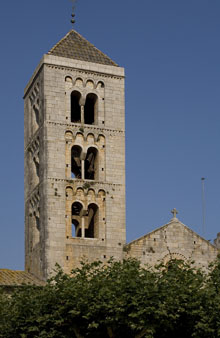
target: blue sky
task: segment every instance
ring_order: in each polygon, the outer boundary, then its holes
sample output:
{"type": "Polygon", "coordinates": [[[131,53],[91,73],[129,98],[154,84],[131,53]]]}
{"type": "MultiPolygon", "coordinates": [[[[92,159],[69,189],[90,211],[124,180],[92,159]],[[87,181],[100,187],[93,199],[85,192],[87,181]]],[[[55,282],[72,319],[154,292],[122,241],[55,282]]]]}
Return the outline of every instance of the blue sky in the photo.
{"type": "MultiPolygon", "coordinates": [[[[127,196],[127,241],[132,240],[168,222],[171,217],[170,210],[175,207],[179,210],[179,219],[195,231],[202,235],[202,218],[201,177],[205,176],[206,219],[205,238],[213,240],[220,229],[219,215],[220,203],[220,77],[220,46],[219,42],[220,30],[220,0],[150,0],[134,1],[78,0],[76,10],[76,30],[120,65],[126,68],[126,168],[127,196]]],[[[24,261],[24,213],[23,188],[23,90],[29,78],[43,55],[71,29],[70,22],[71,4],[70,0],[40,0],[36,1],[23,0],[19,1],[0,1],[0,41],[1,45],[0,80],[1,99],[0,130],[0,151],[1,155],[0,178],[0,268],[23,269],[24,261]]]]}

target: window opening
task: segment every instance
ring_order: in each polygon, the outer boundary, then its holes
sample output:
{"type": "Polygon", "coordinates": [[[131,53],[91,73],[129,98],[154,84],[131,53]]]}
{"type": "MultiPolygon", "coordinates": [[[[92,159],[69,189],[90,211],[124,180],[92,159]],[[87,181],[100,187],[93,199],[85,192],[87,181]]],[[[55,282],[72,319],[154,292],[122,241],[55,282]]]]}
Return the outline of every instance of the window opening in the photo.
{"type": "Polygon", "coordinates": [[[85,237],[88,238],[97,238],[98,236],[98,206],[95,204],[90,204],[88,208],[88,213],[86,225],[85,230],[85,237]]]}
{"type": "Polygon", "coordinates": [[[86,158],[85,161],[85,179],[88,179],[93,180],[98,179],[98,152],[96,148],[90,147],[87,152],[86,158]]]}
{"type": "Polygon", "coordinates": [[[88,94],[86,98],[86,101],[84,109],[84,120],[85,124],[95,124],[95,119],[97,111],[97,101],[98,103],[97,96],[94,94],[88,94]]]}
{"type": "Polygon", "coordinates": [[[81,229],[81,219],[80,215],[83,208],[82,204],[78,202],[74,202],[72,205],[72,237],[80,237],[82,236],[81,229]]]}
{"type": "Polygon", "coordinates": [[[77,178],[81,179],[81,154],[82,150],[80,146],[73,146],[71,150],[71,177],[73,178],[77,178]]]}
{"type": "Polygon", "coordinates": [[[71,94],[71,122],[76,123],[80,123],[81,121],[81,108],[79,102],[81,95],[79,92],[75,91],[74,90],[71,94]]]}

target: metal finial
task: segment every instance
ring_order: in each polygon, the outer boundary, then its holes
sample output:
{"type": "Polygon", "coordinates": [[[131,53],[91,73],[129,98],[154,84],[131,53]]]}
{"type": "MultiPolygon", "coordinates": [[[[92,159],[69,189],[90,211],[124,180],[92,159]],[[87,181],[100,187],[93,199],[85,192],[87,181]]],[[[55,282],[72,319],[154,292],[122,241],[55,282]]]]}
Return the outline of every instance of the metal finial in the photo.
{"type": "Polygon", "coordinates": [[[75,4],[77,0],[71,0],[72,4],[72,11],[71,18],[72,16],[71,22],[74,27],[75,19],[74,20],[75,17],[75,12],[74,14],[75,8],[75,4]]]}
{"type": "Polygon", "coordinates": [[[205,230],[206,224],[205,220],[206,216],[206,210],[205,195],[205,177],[203,177],[201,178],[202,188],[202,214],[203,226],[202,231],[203,229],[203,235],[205,238],[205,230]]]}

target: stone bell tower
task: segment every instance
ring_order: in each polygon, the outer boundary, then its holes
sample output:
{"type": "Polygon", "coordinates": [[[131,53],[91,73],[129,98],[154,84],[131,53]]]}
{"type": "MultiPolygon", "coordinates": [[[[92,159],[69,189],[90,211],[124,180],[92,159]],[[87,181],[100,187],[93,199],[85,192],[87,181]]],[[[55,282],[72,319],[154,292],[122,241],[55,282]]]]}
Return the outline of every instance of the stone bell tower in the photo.
{"type": "Polygon", "coordinates": [[[125,239],[125,151],[124,70],[75,31],[73,29],[62,39],[43,57],[25,89],[24,99],[25,111],[25,264],[26,270],[43,279],[47,278],[57,262],[68,274],[83,258],[91,261],[97,259],[105,261],[112,256],[118,259],[122,258],[125,239]]]}

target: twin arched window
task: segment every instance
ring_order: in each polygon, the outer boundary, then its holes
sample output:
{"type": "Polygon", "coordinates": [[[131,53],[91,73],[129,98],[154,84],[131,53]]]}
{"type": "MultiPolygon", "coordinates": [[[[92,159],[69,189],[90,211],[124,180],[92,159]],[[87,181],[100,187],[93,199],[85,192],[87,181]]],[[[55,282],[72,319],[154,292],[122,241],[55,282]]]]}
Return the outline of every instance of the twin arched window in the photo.
{"type": "Polygon", "coordinates": [[[98,150],[94,147],[89,147],[88,149],[84,161],[82,158],[82,149],[79,145],[74,145],[71,150],[71,174],[72,178],[96,180],[98,179],[98,150]]]}
{"type": "Polygon", "coordinates": [[[72,205],[72,237],[94,238],[98,238],[98,207],[95,203],[91,203],[86,211],[82,209],[84,208],[80,202],[74,202],[72,205]]]}
{"type": "Polygon", "coordinates": [[[86,98],[84,108],[84,115],[83,115],[81,107],[82,105],[80,104],[81,94],[77,91],[73,91],[71,94],[71,122],[76,123],[82,123],[89,124],[93,125],[97,123],[98,102],[98,98],[96,94],[91,93],[86,96],[86,98]]]}

